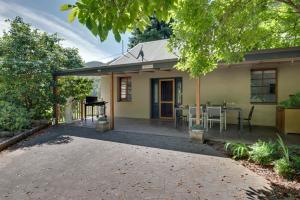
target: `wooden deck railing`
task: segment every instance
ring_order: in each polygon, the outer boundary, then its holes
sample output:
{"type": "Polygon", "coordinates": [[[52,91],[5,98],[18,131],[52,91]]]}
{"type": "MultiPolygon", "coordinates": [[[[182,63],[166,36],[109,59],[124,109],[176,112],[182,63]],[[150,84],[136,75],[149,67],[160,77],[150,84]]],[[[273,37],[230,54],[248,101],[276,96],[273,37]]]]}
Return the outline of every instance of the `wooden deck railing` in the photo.
{"type": "MultiPolygon", "coordinates": [[[[83,101],[75,100],[74,100],[72,104],[72,109],[73,113],[72,114],[72,118],[73,120],[77,120],[84,119],[85,116],[84,111],[84,105],[83,101]]],[[[60,123],[64,123],[65,121],[64,113],[65,107],[65,105],[59,105],[59,121],[60,123]]],[[[87,107],[86,111],[86,115],[88,116],[92,116],[92,109],[91,107],[87,107]]],[[[97,113],[98,112],[94,110],[94,117],[97,113]]]]}

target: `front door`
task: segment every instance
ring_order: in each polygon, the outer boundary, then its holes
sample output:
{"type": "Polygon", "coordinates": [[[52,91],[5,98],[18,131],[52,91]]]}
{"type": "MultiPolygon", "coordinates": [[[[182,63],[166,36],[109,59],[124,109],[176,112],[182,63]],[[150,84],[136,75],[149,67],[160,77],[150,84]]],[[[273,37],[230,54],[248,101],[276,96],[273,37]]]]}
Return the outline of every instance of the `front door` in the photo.
{"type": "Polygon", "coordinates": [[[159,102],[160,114],[160,118],[172,119],[173,118],[174,106],[174,79],[160,79],[159,82],[159,96],[160,100],[159,102]]]}

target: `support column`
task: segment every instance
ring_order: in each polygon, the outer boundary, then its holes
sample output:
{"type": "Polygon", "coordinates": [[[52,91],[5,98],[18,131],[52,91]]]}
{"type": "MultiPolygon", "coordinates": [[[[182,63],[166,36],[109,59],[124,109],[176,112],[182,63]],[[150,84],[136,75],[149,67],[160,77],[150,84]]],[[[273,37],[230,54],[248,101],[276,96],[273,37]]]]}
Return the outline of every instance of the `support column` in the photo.
{"type": "Polygon", "coordinates": [[[110,125],[111,127],[109,128],[114,129],[114,74],[112,71],[111,78],[111,98],[110,102],[111,100],[110,105],[110,119],[111,117],[110,122],[111,120],[110,125]]]}
{"type": "Polygon", "coordinates": [[[84,105],[83,100],[80,100],[80,110],[81,112],[80,113],[81,121],[85,120],[84,119],[84,105]]]}
{"type": "Polygon", "coordinates": [[[57,85],[58,77],[54,75],[53,76],[53,94],[54,98],[53,111],[53,117],[55,120],[55,125],[58,125],[59,115],[59,106],[57,100],[58,102],[58,90],[57,85]]]}
{"type": "Polygon", "coordinates": [[[195,84],[196,88],[195,86],[196,92],[195,90],[196,94],[196,125],[200,125],[200,103],[201,105],[200,100],[200,77],[197,77],[196,80],[196,86],[195,84]]]}

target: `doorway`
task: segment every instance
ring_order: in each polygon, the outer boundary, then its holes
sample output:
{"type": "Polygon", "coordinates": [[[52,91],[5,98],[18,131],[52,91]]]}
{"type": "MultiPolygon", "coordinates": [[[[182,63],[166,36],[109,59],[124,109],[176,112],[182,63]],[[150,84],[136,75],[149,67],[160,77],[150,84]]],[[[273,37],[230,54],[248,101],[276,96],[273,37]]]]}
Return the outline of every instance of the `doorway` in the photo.
{"type": "Polygon", "coordinates": [[[151,79],[151,118],[154,119],[174,119],[174,111],[175,107],[182,104],[182,79],[181,77],[177,77],[175,78],[155,78],[151,79]]]}
{"type": "Polygon", "coordinates": [[[159,84],[159,109],[160,118],[167,119],[171,119],[173,118],[174,102],[174,79],[160,79],[159,84]]]}

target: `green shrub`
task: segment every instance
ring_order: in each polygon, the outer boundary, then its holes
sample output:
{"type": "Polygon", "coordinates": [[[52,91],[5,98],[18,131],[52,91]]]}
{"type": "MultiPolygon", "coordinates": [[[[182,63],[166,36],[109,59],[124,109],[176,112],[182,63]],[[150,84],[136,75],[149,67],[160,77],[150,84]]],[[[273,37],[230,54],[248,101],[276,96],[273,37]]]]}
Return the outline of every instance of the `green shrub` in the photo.
{"type": "Polygon", "coordinates": [[[292,156],[292,159],[291,159],[293,163],[293,167],[298,175],[300,175],[300,156],[292,156]]]}
{"type": "Polygon", "coordinates": [[[274,166],[274,171],[278,174],[282,176],[287,178],[291,178],[292,174],[293,174],[293,170],[292,166],[290,162],[284,158],[282,158],[280,159],[275,161],[274,166]]]}
{"type": "Polygon", "coordinates": [[[12,132],[21,130],[30,126],[30,114],[24,108],[18,107],[11,103],[3,101],[0,101],[0,114],[1,112],[0,119],[0,129],[3,129],[12,132]]]}
{"type": "Polygon", "coordinates": [[[242,143],[231,143],[227,142],[225,145],[225,149],[226,151],[230,151],[230,152],[234,159],[247,159],[249,156],[249,148],[246,144],[242,143]]]}
{"type": "Polygon", "coordinates": [[[255,163],[263,165],[267,165],[271,163],[271,162],[275,160],[277,151],[275,150],[277,149],[275,144],[271,142],[267,142],[261,141],[260,140],[250,146],[249,156],[250,160],[254,161],[255,163]]]}
{"type": "Polygon", "coordinates": [[[300,107],[300,92],[294,95],[289,97],[290,98],[284,101],[280,102],[280,105],[284,107],[285,108],[287,108],[300,107]]]}
{"type": "Polygon", "coordinates": [[[204,130],[204,127],[203,126],[199,124],[196,124],[192,126],[192,130],[204,130]]]}
{"type": "Polygon", "coordinates": [[[288,162],[290,158],[289,151],[288,147],[285,145],[281,137],[279,136],[281,135],[277,135],[278,137],[277,141],[278,145],[278,150],[280,154],[280,156],[287,160],[288,162]]]}

